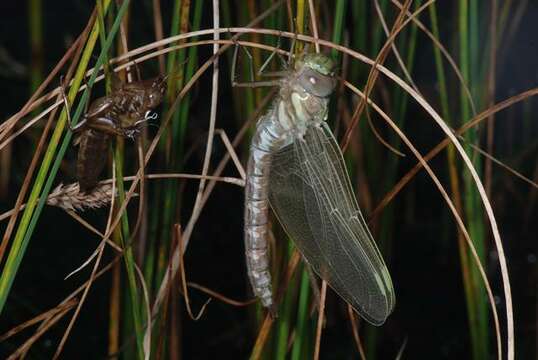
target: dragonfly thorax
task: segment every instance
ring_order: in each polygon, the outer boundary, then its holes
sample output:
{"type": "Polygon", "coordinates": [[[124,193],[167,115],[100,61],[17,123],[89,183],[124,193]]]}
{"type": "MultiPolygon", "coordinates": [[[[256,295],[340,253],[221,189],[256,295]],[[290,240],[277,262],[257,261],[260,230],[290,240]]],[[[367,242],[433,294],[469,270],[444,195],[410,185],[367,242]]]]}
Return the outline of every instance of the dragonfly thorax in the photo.
{"type": "Polygon", "coordinates": [[[319,97],[310,93],[301,86],[299,82],[292,78],[281,89],[276,108],[277,112],[275,119],[280,127],[286,132],[291,142],[296,138],[302,139],[308,127],[313,126],[319,126],[327,117],[329,97],[319,97]]]}
{"type": "Polygon", "coordinates": [[[303,139],[309,127],[319,126],[327,119],[329,98],[335,88],[336,82],[334,75],[334,62],[326,56],[321,54],[305,54],[298,59],[286,77],[282,79],[279,95],[267,115],[262,119],[259,127],[263,129],[257,147],[264,149],[280,149],[292,143],[297,139],[303,139]]]}
{"type": "Polygon", "coordinates": [[[287,131],[291,141],[296,138],[303,138],[309,126],[319,126],[327,117],[327,110],[329,99],[336,85],[336,79],[334,76],[334,62],[328,57],[322,54],[307,54],[302,55],[295,63],[293,69],[289,74],[282,82],[277,107],[277,115],[276,119],[280,126],[287,131]]]}

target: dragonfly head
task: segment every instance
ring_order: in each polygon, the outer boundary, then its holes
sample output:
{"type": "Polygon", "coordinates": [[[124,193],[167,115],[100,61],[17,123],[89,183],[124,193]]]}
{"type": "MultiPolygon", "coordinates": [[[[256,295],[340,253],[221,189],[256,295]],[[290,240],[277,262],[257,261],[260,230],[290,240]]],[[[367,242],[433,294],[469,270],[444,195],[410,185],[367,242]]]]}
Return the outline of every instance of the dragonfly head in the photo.
{"type": "Polygon", "coordinates": [[[335,70],[336,66],[333,60],[329,57],[320,53],[307,53],[295,62],[295,70],[299,73],[298,80],[300,84],[305,90],[307,92],[315,96],[324,98],[330,96],[336,85],[335,70]]]}

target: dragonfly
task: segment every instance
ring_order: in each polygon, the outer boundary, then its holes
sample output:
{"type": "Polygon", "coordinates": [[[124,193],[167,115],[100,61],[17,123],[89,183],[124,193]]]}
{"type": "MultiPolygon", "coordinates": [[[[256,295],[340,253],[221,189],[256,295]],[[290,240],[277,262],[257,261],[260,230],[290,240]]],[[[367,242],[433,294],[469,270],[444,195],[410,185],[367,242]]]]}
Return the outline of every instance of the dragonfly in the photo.
{"type": "Polygon", "coordinates": [[[272,314],[276,314],[269,268],[268,233],[269,207],[273,209],[279,221],[302,255],[305,261],[314,271],[323,280],[359,314],[372,324],[381,326],[392,312],[395,304],[395,296],[391,277],[380,252],[375,243],[357,203],[340,149],[327,123],[329,99],[336,86],[335,62],[325,54],[304,52],[292,64],[290,60],[282,78],[276,80],[279,86],[278,93],[268,111],[259,118],[250,146],[245,190],[244,227],[245,250],[248,276],[254,293],[272,314]]]}

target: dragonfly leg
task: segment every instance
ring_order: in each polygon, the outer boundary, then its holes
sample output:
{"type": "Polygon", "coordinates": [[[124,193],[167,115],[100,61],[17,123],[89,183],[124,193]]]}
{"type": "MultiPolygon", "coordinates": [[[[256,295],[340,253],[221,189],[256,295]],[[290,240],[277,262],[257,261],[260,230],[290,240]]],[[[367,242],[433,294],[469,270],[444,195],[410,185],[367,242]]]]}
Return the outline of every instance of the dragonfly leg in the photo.
{"type": "Polygon", "coordinates": [[[63,74],[60,78],[60,90],[62,98],[64,103],[67,116],[68,124],[70,130],[75,133],[78,132],[83,129],[86,123],[86,119],[84,119],[80,122],[74,126],[72,124],[72,120],[70,114],[70,108],[68,100],[66,96],[65,89],[64,76],[63,78],[63,74]]]}
{"type": "Polygon", "coordinates": [[[112,92],[115,92],[121,90],[124,84],[124,83],[120,77],[118,72],[116,72],[113,70],[112,70],[108,73],[110,73],[111,84],[112,92]]]}
{"type": "MultiPolygon", "coordinates": [[[[138,81],[142,80],[141,73],[140,69],[137,62],[134,60],[132,60],[133,65],[136,72],[136,79],[133,81],[138,81]]],[[[132,74],[132,69],[130,65],[127,69],[127,72],[130,74],[132,74]]]]}
{"type": "Polygon", "coordinates": [[[277,86],[281,83],[279,80],[259,81],[254,81],[254,74],[252,62],[252,56],[248,50],[240,45],[236,40],[235,43],[235,47],[233,56],[232,60],[231,73],[231,81],[232,87],[242,87],[253,88],[260,87],[277,86]],[[250,67],[249,69],[251,80],[250,82],[242,82],[236,81],[237,75],[237,71],[238,55],[239,47],[242,47],[245,52],[250,60],[250,67]]]}
{"type": "Polygon", "coordinates": [[[264,76],[268,77],[275,76],[282,77],[287,75],[288,64],[279,50],[281,49],[281,34],[279,33],[276,46],[269,56],[262,65],[257,72],[257,76],[264,76]],[[265,71],[268,66],[274,57],[275,53],[279,59],[281,63],[281,67],[287,70],[279,71],[265,71]]]}
{"type": "Polygon", "coordinates": [[[84,114],[87,114],[90,103],[92,87],[89,86],[88,82],[87,82],[85,77],[83,77],[84,85],[86,86],[88,93],[88,100],[85,105],[84,114]]]}
{"type": "Polygon", "coordinates": [[[143,80],[142,79],[140,68],[138,64],[134,59],[133,61],[135,68],[137,76],[137,80],[139,81],[143,80]]]}
{"type": "Polygon", "coordinates": [[[291,41],[290,50],[288,56],[287,66],[290,67],[292,64],[293,59],[294,55],[295,48],[298,36],[298,33],[294,30],[297,29],[296,18],[293,22],[295,25],[293,30],[294,36],[291,41]]]}

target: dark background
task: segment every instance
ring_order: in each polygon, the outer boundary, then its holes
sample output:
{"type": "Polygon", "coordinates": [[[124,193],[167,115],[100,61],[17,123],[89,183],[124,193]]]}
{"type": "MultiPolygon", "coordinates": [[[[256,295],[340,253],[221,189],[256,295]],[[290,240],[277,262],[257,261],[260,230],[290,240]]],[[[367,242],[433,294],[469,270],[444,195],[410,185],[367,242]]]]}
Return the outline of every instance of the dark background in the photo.
{"type": "MultiPolygon", "coordinates": [[[[427,175],[422,171],[395,200],[397,236],[392,245],[392,258],[389,265],[397,296],[396,309],[380,332],[379,358],[394,358],[402,343],[407,340],[404,358],[470,358],[469,334],[454,225],[443,200],[427,175]]],[[[90,275],[87,269],[67,280],[62,279],[92,253],[98,240],[58,208],[46,207],[29,246],[0,322],[0,334],[55,305],[90,275]]],[[[495,180],[491,199],[503,239],[510,273],[514,307],[517,358],[530,359],[536,357],[536,258],[537,222],[536,192],[528,185],[494,165],[495,180]]],[[[242,191],[237,186],[218,186],[203,212],[187,252],[186,263],[189,279],[237,299],[249,298],[243,254],[242,236],[242,191]]],[[[256,332],[249,309],[232,307],[214,300],[200,321],[194,323],[185,316],[182,341],[186,358],[246,357],[252,346],[256,332]]],[[[30,95],[27,72],[30,61],[27,8],[21,4],[3,1],[0,5],[0,50],[22,66],[23,71],[18,73],[5,63],[0,66],[1,119],[6,119],[21,108],[30,95]]],[[[496,97],[497,102],[538,84],[537,5],[531,2],[512,41],[504,46],[499,54],[496,97]]],[[[109,278],[105,276],[94,284],[64,351],[63,358],[106,358],[109,278]]],[[[68,43],[81,31],[92,9],[91,4],[80,1],[52,1],[43,5],[44,44],[43,61],[46,74],[62,56],[68,43]]],[[[521,119],[524,107],[517,105],[497,115],[494,155],[528,176],[536,178],[536,146],[537,125],[522,134],[521,119]]],[[[322,358],[355,358],[353,341],[342,303],[329,291],[327,325],[322,338],[322,358]]],[[[31,156],[34,138],[24,134],[15,141],[9,191],[0,197],[0,213],[12,209],[31,156]]],[[[420,36],[413,79],[436,108],[435,72],[430,43],[420,36]]],[[[441,136],[421,109],[411,101],[406,131],[423,152],[436,144],[441,136]]],[[[205,76],[194,91],[189,142],[204,133],[209,111],[209,75],[205,76]]],[[[138,20],[131,33],[133,47],[152,41],[153,28],[150,17],[143,15],[151,4],[134,2],[133,18],[138,20]]],[[[230,119],[230,95],[227,72],[228,62],[223,57],[219,125],[232,134],[237,132],[237,123],[230,119]]],[[[66,319],[51,329],[34,346],[30,358],[47,359],[55,349],[67,324],[66,319]]],[[[490,242],[488,273],[497,301],[502,330],[505,322],[503,297],[497,258],[490,242]]],[[[442,25],[444,21],[452,24],[453,8],[445,2],[440,3],[442,37],[449,38],[456,29],[442,25]]],[[[182,219],[188,219],[198,184],[190,181],[185,187],[182,219]]],[[[26,331],[0,345],[0,354],[10,354],[32,332],[26,331]]],[[[106,210],[83,212],[84,219],[103,227],[106,219],[106,210]]],[[[186,163],[186,172],[196,172],[203,156],[202,148],[186,163]]],[[[445,155],[431,162],[441,177],[446,179],[445,155]]],[[[399,161],[399,172],[402,176],[416,162],[412,156],[399,161]]],[[[206,297],[192,291],[193,308],[199,309],[206,297]]],[[[68,164],[58,180],[68,182],[74,178],[68,164]]],[[[143,73],[154,75],[157,68],[154,63],[143,67],[143,73]]],[[[215,145],[214,159],[219,159],[225,151],[219,144],[215,145]]],[[[538,104],[533,98],[527,107],[532,112],[538,104]]],[[[72,150],[67,156],[68,161],[74,160],[76,154],[72,150]]],[[[201,50],[201,59],[208,55],[209,47],[201,50]]],[[[204,18],[208,27],[210,4],[204,18]]],[[[376,204],[382,198],[380,194],[373,199],[376,204]]],[[[1,222],[0,229],[3,233],[6,222],[1,222]]],[[[367,178],[374,186],[378,180],[367,178]]],[[[235,175],[230,167],[227,175],[235,175]]]]}

